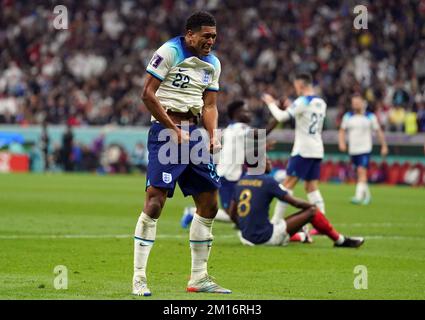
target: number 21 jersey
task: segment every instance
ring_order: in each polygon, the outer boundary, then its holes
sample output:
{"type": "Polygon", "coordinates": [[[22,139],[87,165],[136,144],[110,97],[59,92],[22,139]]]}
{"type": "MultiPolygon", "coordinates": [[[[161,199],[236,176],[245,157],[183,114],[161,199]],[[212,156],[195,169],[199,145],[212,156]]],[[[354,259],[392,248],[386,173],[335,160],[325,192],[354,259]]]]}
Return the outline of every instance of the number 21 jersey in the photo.
{"type": "Polygon", "coordinates": [[[299,155],[304,158],[315,158],[322,159],[324,155],[324,148],[322,138],[322,133],[323,125],[326,114],[327,105],[323,99],[317,96],[300,96],[294,101],[288,109],[288,111],[295,120],[295,139],[292,151],[291,156],[299,155]]]}

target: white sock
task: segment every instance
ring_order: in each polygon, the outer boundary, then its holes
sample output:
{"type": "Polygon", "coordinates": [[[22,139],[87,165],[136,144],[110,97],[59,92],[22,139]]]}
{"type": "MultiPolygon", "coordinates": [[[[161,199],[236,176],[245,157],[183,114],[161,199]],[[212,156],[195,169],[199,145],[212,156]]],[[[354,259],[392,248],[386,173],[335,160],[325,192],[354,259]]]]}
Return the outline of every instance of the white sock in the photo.
{"type": "Polygon", "coordinates": [[[306,234],[303,232],[298,232],[297,235],[299,236],[300,240],[300,242],[304,242],[306,238],[306,234]]]}
{"type": "Polygon", "coordinates": [[[228,215],[226,211],[222,209],[218,209],[217,216],[216,214],[215,220],[225,222],[231,222],[230,216],[228,215]]]}
{"type": "Polygon", "coordinates": [[[343,243],[345,241],[345,237],[341,234],[340,233],[339,238],[334,242],[339,245],[343,243]]]}
{"type": "MultiPolygon", "coordinates": [[[[276,203],[271,221],[272,224],[276,223],[284,218],[284,216],[286,209],[288,205],[286,202],[278,200],[276,203]]],[[[288,188],[288,194],[292,196],[293,194],[293,190],[289,190],[288,188]]]]}
{"type": "Polygon", "coordinates": [[[364,183],[364,199],[369,199],[371,198],[371,194],[367,183],[364,183]]]}
{"type": "Polygon", "coordinates": [[[146,267],[150,251],[154,243],[156,235],[156,231],[157,219],[153,219],[143,212],[142,212],[138,220],[136,227],[134,241],[134,277],[146,277],[146,267]]]}
{"type": "Polygon", "coordinates": [[[199,279],[207,275],[207,264],[212,244],[213,239],[212,230],[213,219],[207,219],[195,214],[193,220],[191,224],[190,233],[190,244],[192,260],[191,275],[191,280],[199,279]]]}
{"type": "Polygon", "coordinates": [[[324,215],[325,213],[325,206],[323,198],[319,190],[315,190],[315,191],[308,193],[307,195],[309,202],[314,204],[324,215]]]}
{"type": "Polygon", "coordinates": [[[355,197],[355,199],[360,200],[362,200],[364,192],[363,191],[363,183],[359,182],[358,182],[356,186],[355,197]]]}

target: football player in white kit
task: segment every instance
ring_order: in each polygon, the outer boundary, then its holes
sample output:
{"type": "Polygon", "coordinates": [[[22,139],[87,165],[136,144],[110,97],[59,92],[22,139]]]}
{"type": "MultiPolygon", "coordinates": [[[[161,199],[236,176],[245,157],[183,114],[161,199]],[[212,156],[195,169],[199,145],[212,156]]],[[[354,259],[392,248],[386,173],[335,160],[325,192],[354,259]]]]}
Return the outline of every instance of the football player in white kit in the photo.
{"type": "Polygon", "coordinates": [[[385,157],[388,153],[388,148],[385,140],[385,136],[374,114],[366,111],[366,103],[361,95],[356,94],[351,97],[351,103],[352,111],[344,114],[339,132],[339,148],[341,152],[347,152],[346,137],[346,133],[348,133],[348,152],[351,157],[352,162],[356,168],[357,180],[355,195],[350,201],[354,204],[362,204],[366,205],[370,203],[371,199],[371,194],[368,187],[368,179],[367,172],[369,165],[370,156],[373,144],[372,139],[373,133],[376,132],[381,146],[381,155],[385,157]]]}
{"type": "MultiPolygon", "coordinates": [[[[323,198],[318,187],[318,183],[320,176],[320,165],[324,155],[324,149],[321,135],[327,106],[324,100],[315,94],[312,82],[312,76],[306,73],[302,73],[295,76],[293,83],[298,98],[283,111],[279,108],[275,99],[270,94],[264,94],[262,98],[267,105],[274,118],[281,122],[285,122],[295,118],[295,140],[287,168],[287,175],[283,183],[283,185],[291,196],[293,194],[293,190],[297,183],[300,179],[305,181],[305,189],[309,202],[315,205],[323,213],[325,213],[325,207],[323,198]]],[[[271,221],[278,221],[283,218],[288,203],[279,200],[276,204],[273,216],[271,221]]]]}
{"type": "Polygon", "coordinates": [[[217,34],[215,17],[206,12],[198,12],[191,15],[186,22],[185,34],[169,40],[156,51],[148,65],[146,79],[142,94],[143,101],[152,115],[152,125],[149,131],[148,140],[149,161],[147,169],[146,192],[144,207],[136,225],[134,241],[134,261],[133,294],[140,296],[150,296],[151,292],[147,285],[146,268],[149,255],[156,238],[156,226],[167,198],[172,198],[177,182],[185,196],[191,195],[197,207],[190,230],[189,238],[192,262],[191,275],[186,290],[190,292],[231,293],[231,291],[218,285],[208,273],[207,266],[213,240],[212,227],[218,206],[218,190],[220,183],[211,154],[207,155],[206,160],[199,163],[194,161],[185,161],[184,156],[188,155],[200,145],[211,152],[220,149],[220,143],[216,135],[218,114],[217,107],[217,92],[219,91],[220,63],[217,57],[211,53],[217,34]],[[188,152],[173,152],[177,162],[164,161],[163,151],[169,142],[166,135],[172,133],[173,144],[188,145],[188,152]],[[189,139],[199,131],[197,124],[201,117],[203,126],[208,133],[210,139],[189,139]]]}

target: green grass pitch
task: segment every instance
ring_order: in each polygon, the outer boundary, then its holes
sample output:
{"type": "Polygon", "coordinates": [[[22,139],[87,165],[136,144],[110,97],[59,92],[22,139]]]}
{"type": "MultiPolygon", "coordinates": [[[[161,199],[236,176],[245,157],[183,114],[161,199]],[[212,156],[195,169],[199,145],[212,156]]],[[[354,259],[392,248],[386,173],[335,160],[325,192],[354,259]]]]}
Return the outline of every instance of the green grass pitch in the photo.
{"type": "MultiPolygon", "coordinates": [[[[327,215],[338,230],[345,234],[366,236],[366,244],[360,249],[335,249],[327,238],[317,237],[312,245],[291,243],[288,247],[242,247],[231,224],[215,222],[214,227],[215,239],[208,269],[220,284],[233,290],[232,295],[217,295],[186,293],[185,288],[190,272],[190,251],[188,241],[188,230],[181,229],[179,222],[184,206],[191,203],[191,199],[183,197],[179,190],[174,198],[168,201],[158,225],[157,240],[151,253],[148,269],[149,286],[153,293],[151,298],[137,298],[130,295],[131,287],[133,256],[132,234],[144,201],[144,178],[136,175],[124,176],[66,175],[61,174],[41,175],[28,174],[18,175],[0,174],[0,299],[425,299],[425,190],[405,187],[372,186],[373,203],[366,207],[353,206],[347,202],[354,191],[354,186],[327,184],[320,186],[326,202],[327,215]],[[54,267],[62,264],[68,268],[68,290],[54,290],[54,267]],[[368,273],[368,290],[354,289],[354,268],[358,265],[366,265],[368,273]]],[[[300,185],[295,194],[305,196],[300,185]]]]}

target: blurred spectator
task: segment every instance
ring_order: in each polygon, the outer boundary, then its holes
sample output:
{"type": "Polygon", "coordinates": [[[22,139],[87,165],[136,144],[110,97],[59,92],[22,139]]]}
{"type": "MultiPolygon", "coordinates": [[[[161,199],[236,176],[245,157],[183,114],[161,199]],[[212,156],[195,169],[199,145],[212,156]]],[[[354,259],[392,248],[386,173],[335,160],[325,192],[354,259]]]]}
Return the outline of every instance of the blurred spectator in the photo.
{"type": "Polygon", "coordinates": [[[63,135],[62,140],[62,151],[61,149],[62,158],[61,162],[65,171],[73,171],[74,169],[73,152],[73,138],[72,127],[68,124],[66,130],[63,135]]]}
{"type": "Polygon", "coordinates": [[[418,131],[417,115],[416,112],[413,111],[412,108],[409,108],[406,113],[405,119],[405,123],[404,125],[405,129],[405,133],[409,135],[413,135],[417,133],[418,131]]]}
{"type": "Polygon", "coordinates": [[[130,166],[127,154],[123,147],[117,144],[111,144],[106,150],[106,161],[107,171],[113,173],[129,173],[130,166]]]}
{"type": "Polygon", "coordinates": [[[390,108],[382,102],[378,102],[376,105],[375,110],[375,114],[377,118],[380,125],[382,126],[383,130],[387,130],[389,127],[389,114],[390,108]]]}
{"type": "Polygon", "coordinates": [[[92,157],[94,158],[90,160],[90,168],[94,167],[93,169],[97,167],[99,167],[100,163],[101,156],[104,150],[105,133],[102,133],[93,141],[90,152],[90,157],[94,156],[92,157]]]}
{"type": "Polygon", "coordinates": [[[395,106],[399,106],[404,107],[408,106],[410,98],[408,92],[403,88],[403,84],[401,81],[397,81],[395,90],[393,94],[393,105],[395,106]]]}
{"type": "Polygon", "coordinates": [[[82,147],[82,170],[84,171],[95,172],[99,165],[99,158],[88,146],[84,145],[82,147]]]}
{"type": "Polygon", "coordinates": [[[394,107],[390,108],[389,115],[389,120],[390,130],[392,131],[403,132],[404,130],[404,125],[406,117],[406,114],[404,108],[400,106],[392,106],[394,107]]]}
{"type": "Polygon", "coordinates": [[[418,126],[418,130],[421,132],[425,132],[425,102],[421,102],[423,103],[418,104],[417,116],[418,126]]]}
{"type": "Polygon", "coordinates": [[[140,143],[137,143],[131,155],[131,161],[134,166],[141,172],[146,172],[147,165],[148,161],[148,153],[143,143],[139,142],[140,143]]]}
{"type": "Polygon", "coordinates": [[[47,129],[47,122],[43,122],[42,126],[42,130],[40,138],[40,148],[42,152],[43,156],[44,167],[44,171],[48,171],[50,167],[49,150],[50,139],[49,136],[47,129]]]}
{"type": "Polygon", "coordinates": [[[81,143],[77,142],[78,143],[74,143],[72,149],[72,156],[71,154],[73,170],[78,171],[83,171],[83,146],[81,143]]]}
{"type": "Polygon", "coordinates": [[[63,164],[62,149],[59,143],[55,143],[53,146],[52,151],[52,166],[53,166],[52,170],[55,171],[59,171],[62,167],[63,169],[63,164]]]}

